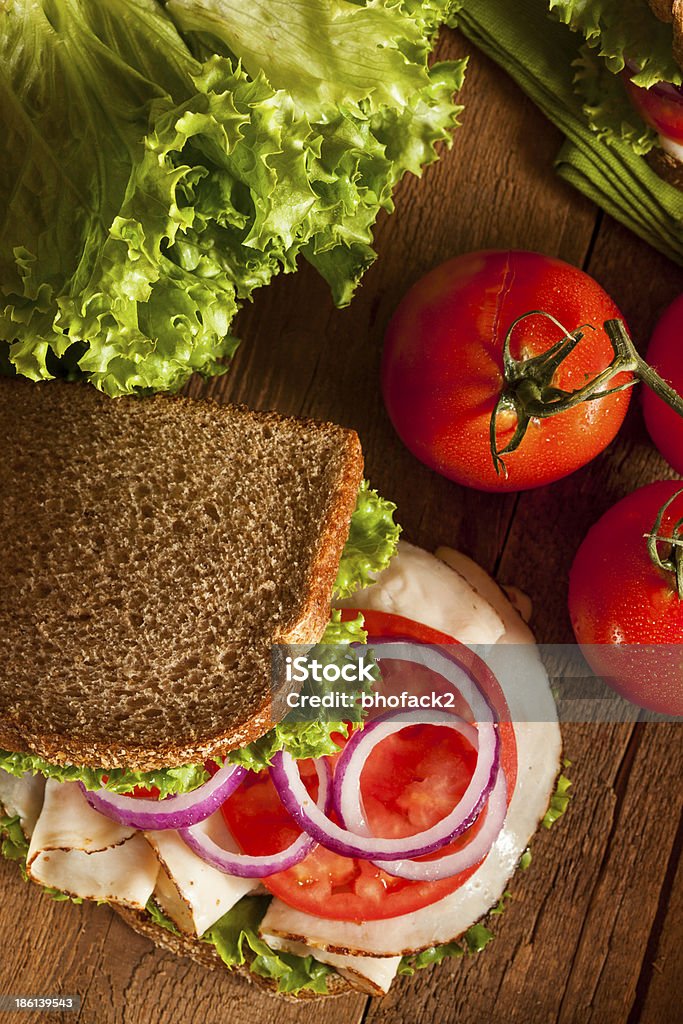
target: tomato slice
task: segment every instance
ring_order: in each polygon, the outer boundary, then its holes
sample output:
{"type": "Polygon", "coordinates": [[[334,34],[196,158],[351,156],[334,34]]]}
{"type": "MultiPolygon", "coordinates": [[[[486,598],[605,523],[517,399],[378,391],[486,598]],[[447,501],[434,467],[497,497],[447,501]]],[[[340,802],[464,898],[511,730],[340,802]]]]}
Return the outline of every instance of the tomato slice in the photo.
{"type": "Polygon", "coordinates": [[[623,75],[627,91],[633,104],[646,122],[660,134],[676,142],[683,144],[683,92],[676,87],[670,86],[665,88],[654,86],[648,89],[637,86],[632,82],[629,72],[624,70],[623,75]]]}
{"type": "Polygon", "coordinates": [[[135,786],[133,790],[124,795],[142,799],[159,799],[160,795],[160,790],[155,786],[149,787],[135,786]]]}
{"type": "MultiPolygon", "coordinates": [[[[135,786],[132,790],[126,791],[123,795],[130,797],[142,799],[158,799],[160,796],[160,790],[155,786],[149,787],[135,786]]],[[[103,774],[102,779],[103,784],[107,784],[108,776],[103,774]]]]}
{"type": "MultiPolygon", "coordinates": [[[[432,724],[411,726],[379,743],[368,758],[360,780],[363,799],[371,828],[381,837],[403,837],[425,830],[445,816],[460,799],[473,773],[477,754],[467,740],[453,729],[432,724]]],[[[298,865],[261,880],[267,889],[290,906],[319,917],[358,922],[391,918],[422,908],[457,890],[476,871],[476,865],[458,875],[436,882],[415,882],[393,877],[364,860],[344,857],[319,846],[298,865]]],[[[254,856],[283,851],[301,832],[284,809],[267,772],[249,777],[221,808],[226,821],[243,852],[254,856]]],[[[456,645],[471,667],[474,656],[451,637],[403,617],[376,612],[363,612],[369,636],[402,639],[424,643],[456,645]]],[[[476,679],[500,716],[501,763],[508,782],[508,803],[516,782],[517,756],[514,732],[500,684],[477,658],[476,679]]],[[[417,692],[428,686],[430,691],[449,685],[433,673],[396,661],[388,670],[384,661],[382,686],[386,692],[391,690],[417,692]]],[[[310,760],[298,764],[308,791],[315,795],[316,773],[310,760]]],[[[463,837],[431,857],[436,858],[457,850],[467,839],[463,837]]],[[[343,617],[356,617],[358,611],[346,610],[343,617]]],[[[337,739],[342,747],[345,741],[340,735],[337,739]]]]}

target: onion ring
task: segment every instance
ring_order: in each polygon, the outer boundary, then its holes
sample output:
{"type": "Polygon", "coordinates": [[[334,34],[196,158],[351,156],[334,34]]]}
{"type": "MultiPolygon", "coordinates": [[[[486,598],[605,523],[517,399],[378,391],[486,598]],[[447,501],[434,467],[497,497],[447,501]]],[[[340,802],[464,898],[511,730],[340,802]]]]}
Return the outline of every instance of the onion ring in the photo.
{"type": "Polygon", "coordinates": [[[207,818],[236,790],[246,775],[246,769],[239,765],[227,764],[221,768],[206,782],[194,790],[180,795],[169,796],[161,800],[138,798],[110,792],[104,788],[88,792],[81,783],[81,788],[89,805],[105,816],[125,826],[141,830],[157,831],[187,827],[207,818]]]}
{"type": "MultiPolygon", "coordinates": [[[[301,862],[317,845],[315,839],[303,831],[290,846],[276,854],[254,856],[228,851],[219,845],[201,829],[194,827],[179,829],[179,835],[189,848],[210,865],[222,872],[239,877],[254,878],[266,877],[287,869],[301,862]]],[[[319,782],[319,789],[316,805],[324,815],[329,811],[331,803],[331,775],[329,766],[325,758],[313,759],[319,782]]]]}
{"type": "MultiPolygon", "coordinates": [[[[395,861],[411,859],[435,852],[462,834],[476,819],[491,791],[498,775],[500,741],[492,710],[486,699],[457,659],[439,648],[418,645],[411,653],[411,660],[434,670],[447,679],[468,703],[477,723],[478,739],[478,756],[473,775],[461,800],[447,816],[431,828],[412,836],[400,839],[382,839],[345,828],[330,820],[311,800],[301,779],[294,759],[284,750],[275,755],[270,772],[284,806],[300,827],[322,845],[340,855],[362,859],[395,861]]],[[[340,772],[341,778],[336,785],[340,795],[338,804],[342,820],[355,805],[351,794],[360,792],[360,768],[347,778],[351,754],[340,772]]],[[[356,748],[363,743],[363,737],[371,730],[381,729],[383,722],[368,726],[355,742],[356,748]]],[[[437,716],[440,724],[455,727],[456,715],[437,716]]],[[[394,641],[376,643],[373,639],[372,648],[396,646],[394,641]]],[[[412,715],[413,724],[420,720],[412,715]]]]}

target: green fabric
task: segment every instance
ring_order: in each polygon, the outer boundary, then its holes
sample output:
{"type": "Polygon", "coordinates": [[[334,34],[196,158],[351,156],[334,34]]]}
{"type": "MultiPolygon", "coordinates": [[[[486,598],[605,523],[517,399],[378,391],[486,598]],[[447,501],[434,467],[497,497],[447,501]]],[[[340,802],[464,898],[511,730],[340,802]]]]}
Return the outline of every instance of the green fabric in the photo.
{"type": "Polygon", "coordinates": [[[584,41],[583,37],[549,16],[547,0],[467,0],[458,17],[458,24],[467,37],[505,69],[546,115],[563,131],[567,138],[555,162],[559,174],[613,216],[673,260],[683,264],[683,194],[661,180],[642,157],[636,155],[627,143],[615,140],[608,143],[601,140],[590,130],[573,82],[576,69],[572,66],[584,41]]]}

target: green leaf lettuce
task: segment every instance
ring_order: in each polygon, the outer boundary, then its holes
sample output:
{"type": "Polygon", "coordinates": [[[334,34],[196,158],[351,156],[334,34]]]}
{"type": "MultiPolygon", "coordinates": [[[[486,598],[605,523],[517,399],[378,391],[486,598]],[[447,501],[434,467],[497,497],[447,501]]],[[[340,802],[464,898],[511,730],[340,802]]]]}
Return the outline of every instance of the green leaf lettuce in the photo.
{"type": "MultiPolygon", "coordinates": [[[[15,861],[25,862],[29,844],[21,827],[19,815],[0,814],[0,852],[5,858],[15,861]]],[[[3,807],[0,804],[0,813],[3,807]]]]}
{"type": "Polygon", "coordinates": [[[617,73],[623,70],[627,61],[633,62],[639,69],[633,78],[635,83],[646,88],[663,80],[678,85],[683,84],[683,73],[673,57],[673,39],[672,26],[658,20],[651,10],[647,0],[549,0],[551,10],[558,19],[584,35],[588,43],[605,61],[611,71],[617,73]]]}
{"type": "Polygon", "coordinates": [[[112,792],[125,793],[137,786],[148,788],[157,787],[162,797],[195,789],[209,778],[202,765],[189,765],[144,772],[135,771],[123,768],[109,769],[104,767],[92,768],[86,766],[54,764],[35,754],[0,750],[0,769],[18,777],[27,772],[43,775],[60,782],[79,781],[89,790],[99,789],[103,786],[112,792]]]}
{"type": "Polygon", "coordinates": [[[584,46],[574,64],[576,71],[574,79],[577,91],[582,98],[582,107],[588,123],[601,140],[608,142],[625,142],[631,145],[636,155],[646,155],[656,144],[656,132],[645,123],[632,104],[621,80],[613,75],[590,47],[584,46]]]}
{"type": "MultiPolygon", "coordinates": [[[[544,828],[550,829],[559,818],[562,817],[568,808],[572,795],[568,792],[572,784],[571,781],[563,771],[557,778],[555,790],[550,800],[548,809],[541,823],[544,828]]],[[[563,761],[564,768],[568,768],[572,762],[563,761]]]]}
{"type": "Polygon", "coordinates": [[[79,373],[110,395],[179,389],[193,372],[222,374],[238,343],[229,330],[238,307],[277,273],[295,271],[299,257],[311,262],[329,283],[336,303],[346,304],[374,255],[371,232],[379,211],[392,209],[392,190],[403,175],[436,159],[435,143],[449,140],[460,109],[452,100],[462,81],[464,62],[428,64],[435,28],[456,6],[447,2],[304,0],[171,2],[165,6],[158,0],[6,0],[0,37],[0,123],[5,145],[0,171],[0,337],[13,371],[36,380],[79,373]]]}
{"type": "Polygon", "coordinates": [[[387,567],[396,550],[400,528],[392,519],[397,505],[382,498],[364,480],[359,491],[356,508],[351,519],[349,534],[340,563],[335,586],[335,597],[340,598],[350,597],[356,590],[370,585],[381,570],[387,567]]]}
{"type": "Polygon", "coordinates": [[[251,971],[263,977],[275,980],[279,992],[295,994],[304,988],[324,994],[327,990],[327,979],[333,969],[315,960],[312,956],[304,957],[272,950],[258,935],[258,928],[270,901],[269,896],[246,896],[205,933],[203,940],[213,944],[224,963],[230,968],[248,964],[251,971]]]}

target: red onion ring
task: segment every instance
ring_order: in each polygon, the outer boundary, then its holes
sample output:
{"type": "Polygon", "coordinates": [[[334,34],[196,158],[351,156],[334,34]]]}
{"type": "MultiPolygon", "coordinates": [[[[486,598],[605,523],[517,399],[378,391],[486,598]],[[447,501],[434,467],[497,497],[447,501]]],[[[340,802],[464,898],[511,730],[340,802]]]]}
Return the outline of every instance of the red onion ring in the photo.
{"type": "MultiPolygon", "coordinates": [[[[222,872],[239,877],[254,878],[266,877],[289,868],[301,862],[317,845],[315,839],[304,831],[290,846],[277,854],[254,856],[228,851],[221,847],[201,829],[196,827],[179,829],[179,835],[189,848],[210,865],[222,872]]],[[[331,775],[329,766],[325,758],[313,759],[319,782],[319,790],[315,805],[322,814],[327,814],[331,805],[331,775]]]]}
{"type": "MultiPolygon", "coordinates": [[[[405,661],[428,668],[444,678],[462,696],[469,707],[475,722],[493,721],[495,716],[487,699],[463,662],[463,658],[474,658],[484,671],[489,671],[485,663],[466,647],[456,643],[451,651],[448,647],[417,643],[409,638],[387,638],[368,636],[367,645],[373,649],[379,662],[384,658],[405,661]],[[409,644],[409,657],[404,653],[409,644]],[[454,651],[462,651],[463,655],[459,656],[454,651]]],[[[444,717],[448,719],[454,716],[445,710],[444,717]]]]}
{"type": "Polygon", "coordinates": [[[156,831],[188,827],[209,817],[238,787],[246,775],[246,769],[240,765],[227,764],[221,768],[206,782],[194,790],[180,795],[169,796],[161,800],[139,798],[113,793],[103,788],[89,792],[81,783],[81,788],[90,806],[107,817],[125,826],[141,830],[156,831]]]}
{"type": "Polygon", "coordinates": [[[501,768],[482,814],[482,825],[474,837],[462,848],[437,860],[425,861],[408,860],[404,861],[372,861],[375,866],[394,876],[415,881],[436,881],[454,876],[479,863],[488,853],[499,835],[504,823],[507,811],[507,784],[504,772],[501,768]]]}
{"type": "Polygon", "coordinates": [[[683,87],[666,82],[657,83],[650,87],[651,91],[656,94],[683,105],[683,87]]]}
{"type": "MultiPolygon", "coordinates": [[[[496,781],[499,765],[499,737],[492,710],[481,692],[456,658],[440,648],[412,645],[410,661],[430,667],[448,680],[462,695],[469,705],[478,724],[478,756],[474,772],[463,797],[450,814],[429,829],[415,835],[399,839],[383,839],[352,831],[333,822],[314,805],[301,780],[296,763],[288,753],[281,751],[275,755],[270,771],[282,803],[303,831],[314,837],[321,845],[341,855],[374,861],[378,859],[396,861],[410,859],[435,852],[462,834],[476,819],[496,781]]],[[[360,788],[360,770],[353,759],[354,771],[349,770],[354,749],[365,749],[362,738],[370,732],[368,743],[373,745],[372,733],[386,724],[380,721],[369,725],[350,741],[337,764],[335,786],[340,795],[338,805],[343,817],[354,805],[353,793],[358,793],[360,788]],[[345,757],[346,752],[353,743],[351,754],[345,757]]],[[[440,724],[453,726],[456,716],[446,714],[437,716],[440,724]]],[[[395,641],[377,642],[372,640],[372,648],[395,646],[395,641]]],[[[420,721],[413,715],[412,722],[420,721]]]]}

